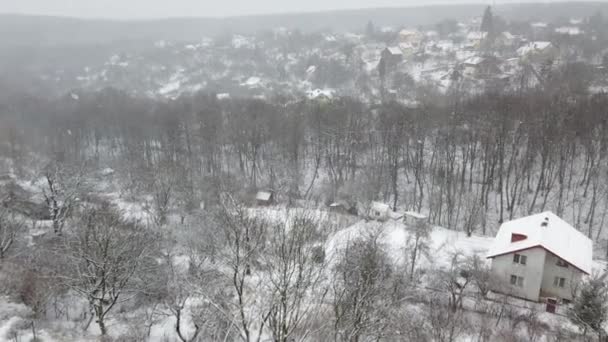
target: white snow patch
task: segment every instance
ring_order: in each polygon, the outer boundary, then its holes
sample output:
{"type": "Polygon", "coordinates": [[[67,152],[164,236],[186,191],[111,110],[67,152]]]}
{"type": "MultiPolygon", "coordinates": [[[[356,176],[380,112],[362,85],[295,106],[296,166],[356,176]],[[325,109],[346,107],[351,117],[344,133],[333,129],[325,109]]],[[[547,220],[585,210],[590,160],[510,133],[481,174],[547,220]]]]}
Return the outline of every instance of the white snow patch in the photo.
{"type": "Polygon", "coordinates": [[[258,77],[252,76],[253,77],[249,77],[245,82],[241,84],[242,86],[255,87],[261,84],[262,80],[258,77]]]}

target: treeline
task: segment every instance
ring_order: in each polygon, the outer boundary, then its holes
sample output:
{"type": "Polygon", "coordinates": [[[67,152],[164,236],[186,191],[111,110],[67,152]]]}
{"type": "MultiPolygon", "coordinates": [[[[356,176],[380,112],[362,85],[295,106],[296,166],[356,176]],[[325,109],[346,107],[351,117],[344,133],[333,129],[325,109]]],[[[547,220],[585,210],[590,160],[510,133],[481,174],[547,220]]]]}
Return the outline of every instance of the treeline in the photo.
{"type": "Polygon", "coordinates": [[[27,171],[42,170],[42,164],[32,167],[34,161],[57,162],[101,168],[111,166],[121,175],[126,188],[138,192],[149,192],[159,188],[171,189],[167,206],[183,213],[202,201],[213,202],[224,186],[245,194],[264,188],[274,190],[282,202],[291,204],[303,199],[321,204],[341,200],[362,204],[375,200],[385,201],[397,209],[410,209],[429,212],[431,223],[469,232],[491,233],[501,221],[539,211],[552,210],[597,240],[601,239],[608,193],[605,180],[607,165],[606,94],[590,95],[561,88],[507,94],[487,93],[467,98],[454,91],[445,95],[428,95],[414,108],[391,102],[369,105],[348,97],[326,100],[270,99],[218,99],[214,94],[199,94],[166,103],[137,98],[109,89],[94,93],[75,93],[57,100],[12,97],[1,110],[2,152],[12,160],[14,168],[21,176],[35,176],[27,171]]]}

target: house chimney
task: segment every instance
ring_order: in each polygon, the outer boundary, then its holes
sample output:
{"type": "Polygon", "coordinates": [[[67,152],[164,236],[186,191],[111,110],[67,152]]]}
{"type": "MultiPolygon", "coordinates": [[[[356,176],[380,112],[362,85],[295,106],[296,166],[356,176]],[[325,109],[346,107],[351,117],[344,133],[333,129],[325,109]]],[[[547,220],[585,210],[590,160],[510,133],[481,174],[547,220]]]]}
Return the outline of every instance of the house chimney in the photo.
{"type": "Polygon", "coordinates": [[[547,227],[549,222],[549,218],[547,217],[546,216],[544,220],[541,224],[541,227],[547,227]]]}

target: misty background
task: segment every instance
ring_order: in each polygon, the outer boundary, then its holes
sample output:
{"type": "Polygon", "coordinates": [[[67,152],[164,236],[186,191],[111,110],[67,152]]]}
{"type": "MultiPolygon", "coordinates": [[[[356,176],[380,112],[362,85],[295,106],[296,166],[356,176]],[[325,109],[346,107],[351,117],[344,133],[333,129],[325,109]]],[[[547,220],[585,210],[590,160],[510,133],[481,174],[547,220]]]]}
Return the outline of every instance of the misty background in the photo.
{"type": "MultiPolygon", "coordinates": [[[[22,0],[9,2],[0,5],[0,13],[11,13],[90,18],[141,19],[176,17],[218,17],[284,13],[373,8],[421,6],[440,4],[444,5],[467,4],[474,1],[458,0],[379,0],[370,2],[365,0],[335,0],[325,1],[321,0],[299,1],[265,0],[258,1],[240,0],[217,1],[179,0],[170,2],[159,0],[138,0],[122,1],[118,0],[96,1],[87,0],[83,1],[67,0],[22,0]]],[[[473,2],[486,5],[533,2],[533,1],[522,1],[505,0],[499,1],[483,0],[473,2]]],[[[557,1],[534,1],[538,3],[549,3],[557,1]]]]}

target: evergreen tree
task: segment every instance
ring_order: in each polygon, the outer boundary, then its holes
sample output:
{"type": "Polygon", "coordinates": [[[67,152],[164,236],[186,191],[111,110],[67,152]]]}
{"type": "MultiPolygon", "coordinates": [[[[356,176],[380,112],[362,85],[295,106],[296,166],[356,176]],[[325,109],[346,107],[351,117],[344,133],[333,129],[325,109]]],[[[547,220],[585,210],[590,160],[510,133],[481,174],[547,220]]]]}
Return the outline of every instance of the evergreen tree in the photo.
{"type": "Polygon", "coordinates": [[[569,319],[580,328],[584,335],[590,330],[598,334],[599,339],[602,340],[604,333],[602,326],[606,321],[608,317],[608,292],[606,288],[606,284],[602,281],[598,279],[592,279],[583,284],[578,295],[574,300],[572,307],[568,312],[569,319]]]}
{"type": "Polygon", "coordinates": [[[485,10],[482,21],[480,30],[489,34],[487,35],[490,35],[494,33],[494,29],[493,16],[491,6],[488,6],[485,10]]]}
{"type": "Polygon", "coordinates": [[[486,53],[490,53],[493,47],[494,42],[496,37],[496,31],[494,19],[495,19],[493,15],[492,10],[490,6],[488,6],[485,11],[483,17],[480,29],[481,31],[486,33],[486,36],[482,43],[482,48],[486,53]]]}

